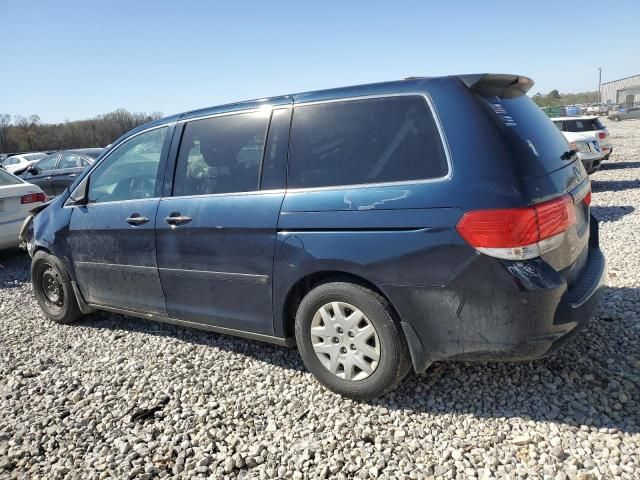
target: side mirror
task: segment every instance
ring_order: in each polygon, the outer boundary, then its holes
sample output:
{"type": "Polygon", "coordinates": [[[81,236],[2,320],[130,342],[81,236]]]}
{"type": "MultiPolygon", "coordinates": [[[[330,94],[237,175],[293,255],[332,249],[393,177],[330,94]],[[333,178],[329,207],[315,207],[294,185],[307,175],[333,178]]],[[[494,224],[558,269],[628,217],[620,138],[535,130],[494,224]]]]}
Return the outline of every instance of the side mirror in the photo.
{"type": "Polygon", "coordinates": [[[39,169],[34,165],[30,165],[26,170],[26,172],[31,174],[32,175],[36,175],[40,173],[39,169]]]}
{"type": "Polygon", "coordinates": [[[69,199],[71,205],[86,205],[88,201],[88,194],[89,176],[85,176],[79,183],[76,187],[71,193],[69,199]]]}

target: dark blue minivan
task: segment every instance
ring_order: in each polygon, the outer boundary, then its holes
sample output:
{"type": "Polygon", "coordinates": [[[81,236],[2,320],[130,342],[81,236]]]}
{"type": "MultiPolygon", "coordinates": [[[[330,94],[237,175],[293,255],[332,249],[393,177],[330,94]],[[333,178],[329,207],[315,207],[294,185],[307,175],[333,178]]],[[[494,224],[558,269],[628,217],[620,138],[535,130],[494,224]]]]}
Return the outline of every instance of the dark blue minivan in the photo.
{"type": "Polygon", "coordinates": [[[36,298],[49,319],[66,324],[93,310],[105,310],[297,347],[308,369],[329,389],[362,400],[378,396],[394,388],[412,368],[421,373],[434,361],[446,359],[520,360],[540,358],[554,351],[594,314],[606,265],[598,244],[598,224],[590,214],[590,182],[583,166],[556,127],[526,95],[534,82],[522,76],[481,74],[405,80],[277,97],[188,112],[141,126],[118,139],[69,189],[24,223],[22,235],[32,257],[32,279],[36,298]]]}

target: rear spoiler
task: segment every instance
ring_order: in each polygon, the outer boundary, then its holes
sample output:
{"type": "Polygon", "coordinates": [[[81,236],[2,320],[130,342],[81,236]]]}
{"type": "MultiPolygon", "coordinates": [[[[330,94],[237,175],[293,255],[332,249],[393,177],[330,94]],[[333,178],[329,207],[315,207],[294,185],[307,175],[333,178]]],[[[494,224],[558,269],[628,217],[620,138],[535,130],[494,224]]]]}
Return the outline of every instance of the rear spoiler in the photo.
{"type": "Polygon", "coordinates": [[[524,95],[531,89],[534,84],[532,79],[524,76],[503,74],[486,74],[475,74],[459,75],[458,78],[466,85],[475,92],[482,96],[488,97],[511,98],[515,98],[524,95]]]}

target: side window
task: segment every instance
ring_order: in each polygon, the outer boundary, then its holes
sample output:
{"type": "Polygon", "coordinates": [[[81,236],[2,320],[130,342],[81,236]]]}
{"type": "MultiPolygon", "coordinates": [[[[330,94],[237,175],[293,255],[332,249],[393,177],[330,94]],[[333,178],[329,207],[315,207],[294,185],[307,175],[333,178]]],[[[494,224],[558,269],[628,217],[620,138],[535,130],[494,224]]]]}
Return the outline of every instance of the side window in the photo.
{"type": "Polygon", "coordinates": [[[149,198],[154,197],[159,165],[167,131],[167,127],[163,127],[146,132],[129,139],[119,146],[92,172],[89,182],[88,197],[90,203],[97,203],[149,198]]]}
{"type": "Polygon", "coordinates": [[[324,103],[295,107],[291,130],[291,143],[289,155],[288,188],[303,188],[431,179],[445,176],[448,172],[445,150],[434,119],[425,99],[420,96],[398,96],[324,103]]]}
{"type": "Polygon", "coordinates": [[[258,191],[260,170],[269,120],[270,111],[235,114],[188,122],[184,129],[177,162],[173,196],[179,196],[258,191]]]}
{"type": "Polygon", "coordinates": [[[47,171],[55,169],[57,158],[58,160],[58,154],[52,154],[38,162],[35,166],[40,171],[47,171]]]}
{"type": "Polygon", "coordinates": [[[63,153],[60,162],[57,169],[74,168],[81,166],[81,158],[79,155],[68,153],[63,153]]]}

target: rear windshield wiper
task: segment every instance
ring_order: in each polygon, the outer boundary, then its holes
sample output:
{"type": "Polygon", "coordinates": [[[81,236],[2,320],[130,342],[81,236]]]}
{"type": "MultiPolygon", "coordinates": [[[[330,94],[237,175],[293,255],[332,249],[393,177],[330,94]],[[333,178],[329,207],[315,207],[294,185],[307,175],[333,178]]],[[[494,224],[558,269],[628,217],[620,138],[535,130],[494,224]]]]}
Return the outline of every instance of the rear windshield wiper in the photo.
{"type": "Polygon", "coordinates": [[[560,157],[561,160],[569,160],[578,152],[575,150],[568,150],[570,151],[565,151],[560,157]]]}

